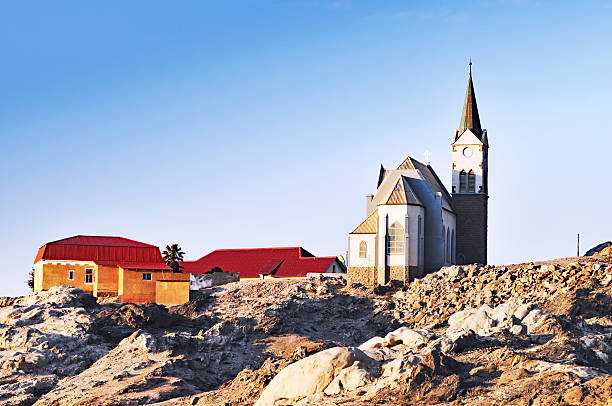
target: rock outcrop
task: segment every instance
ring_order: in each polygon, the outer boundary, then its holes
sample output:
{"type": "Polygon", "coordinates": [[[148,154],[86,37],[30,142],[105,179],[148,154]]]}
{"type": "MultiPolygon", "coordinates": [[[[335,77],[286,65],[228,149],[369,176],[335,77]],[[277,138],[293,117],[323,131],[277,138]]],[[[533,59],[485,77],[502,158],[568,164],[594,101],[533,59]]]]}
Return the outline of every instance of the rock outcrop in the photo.
{"type": "Polygon", "coordinates": [[[585,256],[607,256],[612,255],[612,241],[609,241],[602,243],[588,250],[585,254],[585,256]]]}
{"type": "Polygon", "coordinates": [[[375,287],[347,286],[343,280],[287,280],[243,281],[201,291],[187,305],[172,307],[97,302],[90,295],[75,288],[61,287],[19,298],[2,298],[0,305],[0,405],[92,405],[141,404],[176,405],[290,405],[451,404],[474,405],[513,404],[607,404],[612,394],[612,258],[597,256],[495,267],[477,265],[444,268],[404,287],[393,284],[375,287]]]}

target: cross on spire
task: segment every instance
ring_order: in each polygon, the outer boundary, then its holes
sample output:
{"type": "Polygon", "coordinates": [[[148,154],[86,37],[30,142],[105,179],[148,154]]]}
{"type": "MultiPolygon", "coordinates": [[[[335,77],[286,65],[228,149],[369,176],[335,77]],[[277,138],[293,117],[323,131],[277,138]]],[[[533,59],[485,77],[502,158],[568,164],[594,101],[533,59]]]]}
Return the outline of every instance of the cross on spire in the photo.
{"type": "Polygon", "coordinates": [[[469,73],[471,77],[472,71],[472,62],[470,57],[469,64],[469,73]]]}

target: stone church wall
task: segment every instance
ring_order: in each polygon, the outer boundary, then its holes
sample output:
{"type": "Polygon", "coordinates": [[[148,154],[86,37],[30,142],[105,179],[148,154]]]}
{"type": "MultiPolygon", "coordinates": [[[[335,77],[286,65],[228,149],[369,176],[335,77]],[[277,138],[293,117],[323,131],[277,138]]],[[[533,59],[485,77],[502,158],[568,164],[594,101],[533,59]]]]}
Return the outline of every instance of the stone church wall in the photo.
{"type": "Polygon", "coordinates": [[[405,266],[390,266],[389,269],[389,279],[404,282],[408,282],[409,280],[409,267],[405,266]]]}
{"type": "Polygon", "coordinates": [[[375,279],[376,271],[375,267],[349,267],[347,271],[347,279],[348,285],[355,284],[359,283],[363,285],[370,286],[375,284],[375,279]]]}
{"type": "Polygon", "coordinates": [[[478,263],[487,264],[487,196],[480,194],[455,194],[453,197],[453,204],[457,217],[456,252],[455,260],[457,264],[461,265],[465,264],[478,263]]]}
{"type": "MultiPolygon", "coordinates": [[[[383,284],[392,280],[400,281],[406,283],[415,279],[422,277],[424,273],[422,269],[418,267],[394,266],[388,266],[386,274],[388,281],[383,281],[376,277],[379,273],[375,267],[349,267],[347,273],[347,280],[349,285],[359,283],[363,285],[370,286],[378,284],[383,284]]],[[[380,274],[383,275],[383,271],[380,267],[380,274]]]]}

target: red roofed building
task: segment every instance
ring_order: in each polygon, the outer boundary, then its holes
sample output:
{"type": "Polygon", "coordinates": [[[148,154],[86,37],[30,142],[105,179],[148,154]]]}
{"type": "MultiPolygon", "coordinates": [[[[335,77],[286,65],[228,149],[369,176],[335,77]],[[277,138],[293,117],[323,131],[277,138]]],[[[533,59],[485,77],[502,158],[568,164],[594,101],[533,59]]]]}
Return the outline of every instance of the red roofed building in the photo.
{"type": "MultiPolygon", "coordinates": [[[[184,273],[174,273],[163,261],[159,248],[155,246],[121,237],[97,236],[83,236],[79,235],[47,243],[40,248],[34,262],[35,278],[34,291],[46,290],[53,286],[69,285],[91,292],[95,296],[119,296],[121,301],[141,303],[156,302],[156,288],[158,281],[181,281],[187,284],[164,284],[165,297],[168,290],[176,288],[184,291],[186,286],[188,298],[189,275],[184,273]]],[[[180,292],[179,296],[185,298],[185,292],[180,292]]]]}
{"type": "Polygon", "coordinates": [[[183,271],[192,274],[201,274],[209,272],[216,268],[220,268],[223,272],[239,273],[241,279],[249,279],[266,277],[281,278],[305,278],[308,273],[340,273],[347,272],[344,264],[335,257],[316,257],[302,247],[287,247],[285,248],[225,249],[216,250],[195,261],[183,261],[183,271]]]}

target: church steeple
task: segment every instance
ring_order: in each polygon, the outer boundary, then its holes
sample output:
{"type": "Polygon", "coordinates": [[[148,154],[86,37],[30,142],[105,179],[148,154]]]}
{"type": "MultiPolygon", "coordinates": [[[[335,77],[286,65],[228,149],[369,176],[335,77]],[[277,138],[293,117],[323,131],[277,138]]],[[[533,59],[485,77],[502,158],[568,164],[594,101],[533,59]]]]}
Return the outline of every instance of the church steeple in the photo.
{"type": "Polygon", "coordinates": [[[470,129],[478,138],[482,140],[482,130],[478,111],[471,70],[472,64],[470,59],[469,68],[469,76],[468,85],[464,102],[460,125],[457,136],[460,136],[466,129],[470,129]]]}
{"type": "Polygon", "coordinates": [[[489,147],[487,131],[482,129],[474,90],[470,60],[470,66],[468,85],[465,97],[459,130],[455,132],[452,148],[452,182],[453,208],[456,214],[456,264],[487,263],[487,230],[488,208],[488,151],[489,147]]]}

